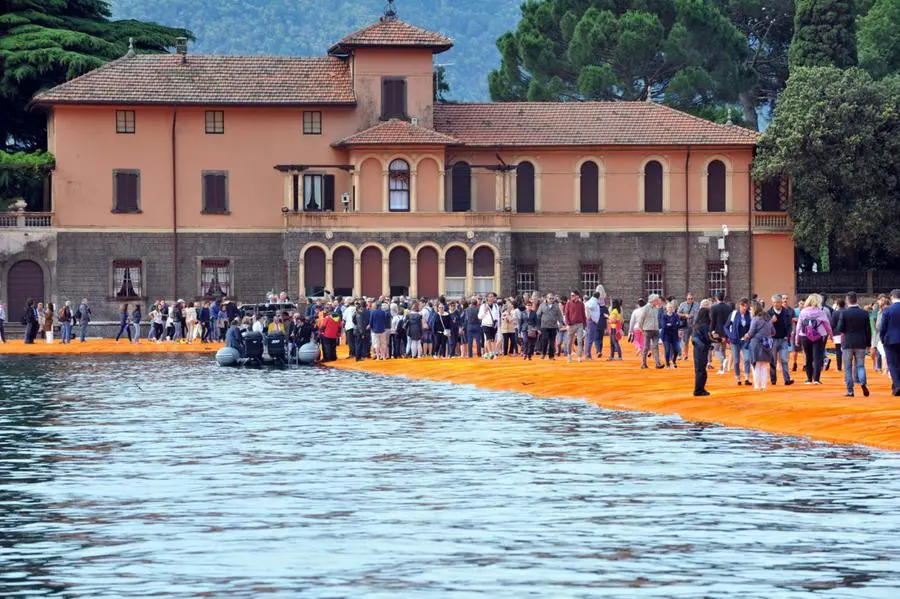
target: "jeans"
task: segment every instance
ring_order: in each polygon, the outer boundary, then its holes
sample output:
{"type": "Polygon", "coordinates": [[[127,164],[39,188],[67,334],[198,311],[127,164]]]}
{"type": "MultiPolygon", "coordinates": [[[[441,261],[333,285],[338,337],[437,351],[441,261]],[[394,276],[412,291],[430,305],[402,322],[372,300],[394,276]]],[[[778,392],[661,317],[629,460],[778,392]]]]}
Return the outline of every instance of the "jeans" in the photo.
{"type": "MultiPolygon", "coordinates": [[[[610,359],[614,358],[618,354],[619,359],[622,359],[622,352],[620,343],[616,335],[616,330],[612,330],[610,334],[610,359]]],[[[602,344],[602,336],[601,338],[601,346],[602,344]]]]}
{"type": "Polygon", "coordinates": [[[707,367],[709,359],[709,346],[706,345],[698,347],[695,343],[694,348],[694,373],[695,377],[694,390],[694,395],[704,392],[708,376],[707,367]]]}
{"type": "Polygon", "coordinates": [[[481,356],[483,351],[483,336],[480,328],[477,329],[471,328],[466,329],[467,345],[467,354],[469,358],[476,357],[474,355],[481,356]],[[473,354],[473,342],[476,344],[477,354],[473,354]]]}
{"type": "Polygon", "coordinates": [[[783,375],[784,383],[790,382],[791,378],[789,372],[789,361],[791,349],[791,344],[789,339],[783,338],[781,339],[773,339],[773,357],[770,363],[770,379],[772,384],[777,383],[777,368],[778,362],[780,362],[783,375]]]}
{"type": "Polygon", "coordinates": [[[587,336],[585,344],[585,354],[588,359],[592,359],[592,349],[596,347],[597,355],[598,358],[602,356],[603,348],[603,341],[605,333],[605,329],[601,329],[598,325],[599,324],[589,320],[587,324],[587,336]]]}
{"type": "Polygon", "coordinates": [[[805,357],[806,363],[804,367],[807,377],[807,382],[816,382],[820,381],[823,364],[825,349],[825,338],[812,342],[806,336],[800,338],[805,357]]]}
{"type": "Polygon", "coordinates": [[[115,338],[116,341],[119,341],[120,337],[125,333],[130,340],[130,323],[125,322],[120,324],[120,328],[115,338]]]}
{"type": "Polygon", "coordinates": [[[744,378],[749,380],[751,368],[750,360],[749,341],[738,340],[732,343],[732,349],[733,369],[737,379],[741,379],[741,360],[743,357],[744,371],[744,378]]]}
{"type": "Polygon", "coordinates": [[[349,351],[349,357],[355,357],[356,345],[356,340],[355,329],[348,329],[345,331],[346,339],[346,343],[348,347],[349,351]]]}
{"type": "Polygon", "coordinates": [[[659,354],[659,336],[660,334],[658,330],[644,330],[644,348],[641,355],[642,359],[642,367],[647,367],[647,350],[651,352],[657,367],[661,367],[662,365],[659,354]]]}
{"type": "Polygon", "coordinates": [[[370,333],[363,331],[356,335],[356,344],[355,357],[357,361],[370,357],[370,333]]]}
{"type": "Polygon", "coordinates": [[[526,334],[524,345],[524,356],[530,360],[534,353],[535,347],[537,340],[537,336],[531,337],[526,334]]]}
{"type": "Polygon", "coordinates": [[[892,392],[894,396],[900,396],[900,344],[893,344],[889,345],[883,345],[887,365],[892,381],[892,392]]]}
{"type": "Polygon", "coordinates": [[[867,384],[865,365],[865,361],[866,349],[842,349],[841,352],[844,365],[844,379],[848,394],[853,392],[855,382],[863,386],[867,384]]]}
{"type": "Polygon", "coordinates": [[[556,338],[558,332],[558,328],[542,328],[541,331],[542,352],[542,357],[546,357],[549,354],[550,359],[554,359],[555,354],[556,338]]]}
{"type": "Polygon", "coordinates": [[[677,337],[673,338],[667,335],[663,340],[666,366],[677,362],[679,355],[679,347],[677,337]]]}
{"type": "Polygon", "coordinates": [[[173,341],[177,341],[183,338],[183,332],[182,325],[181,321],[176,321],[174,324],[175,333],[174,331],[173,341]]]}
{"type": "MultiPolygon", "coordinates": [[[[71,322],[62,322],[61,325],[61,343],[70,343],[72,339],[72,326],[71,322]]],[[[2,325],[0,325],[0,330],[2,330],[2,325]]]]}
{"type": "Polygon", "coordinates": [[[132,341],[136,343],[140,342],[141,334],[141,323],[133,323],[133,328],[134,326],[132,341]]]}
{"type": "Polygon", "coordinates": [[[89,323],[83,320],[82,321],[80,327],[80,341],[85,342],[88,330],[89,323]]]}

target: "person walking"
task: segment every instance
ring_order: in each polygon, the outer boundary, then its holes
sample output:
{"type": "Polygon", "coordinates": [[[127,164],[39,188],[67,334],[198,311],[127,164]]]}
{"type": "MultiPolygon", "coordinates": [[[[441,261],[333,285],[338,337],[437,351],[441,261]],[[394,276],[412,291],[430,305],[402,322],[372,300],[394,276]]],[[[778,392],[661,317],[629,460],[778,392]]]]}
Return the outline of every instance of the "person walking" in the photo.
{"type": "Polygon", "coordinates": [[[622,360],[621,342],[623,335],[622,299],[612,299],[612,308],[609,313],[608,322],[610,341],[610,354],[609,361],[617,360],[622,360]]]}
{"type": "Polygon", "coordinates": [[[661,333],[664,349],[666,368],[677,368],[677,363],[679,356],[679,350],[678,346],[682,320],[680,316],[676,311],[676,306],[674,302],[666,303],[665,312],[662,316],[662,324],[661,333]]]}
{"type": "Polygon", "coordinates": [[[38,316],[33,299],[28,299],[24,311],[21,321],[25,328],[24,335],[24,343],[29,344],[33,344],[38,332],[39,327],[38,320],[38,316]]]}
{"type": "Polygon", "coordinates": [[[596,292],[584,303],[587,314],[587,333],[585,343],[585,357],[588,361],[593,359],[592,352],[596,346],[597,358],[602,358],[603,348],[603,340],[608,322],[609,314],[608,310],[605,305],[605,300],[601,296],[600,292],[596,292]]]}
{"type": "Polygon", "coordinates": [[[5,304],[2,302],[0,302],[0,342],[7,343],[6,335],[4,325],[8,318],[5,304]]]}
{"type": "Polygon", "coordinates": [[[537,317],[540,324],[541,330],[540,336],[541,340],[541,359],[547,358],[549,353],[549,360],[555,360],[556,338],[560,327],[564,322],[562,313],[556,301],[553,293],[548,293],[545,301],[540,306],[537,311],[537,317]]]}
{"type": "Polygon", "coordinates": [[[129,312],[129,306],[127,303],[123,303],[120,308],[119,317],[120,315],[119,329],[114,341],[118,343],[124,332],[130,339],[130,335],[126,334],[130,331],[129,312]]]}
{"type": "Polygon", "coordinates": [[[135,305],[131,314],[132,332],[132,342],[136,344],[140,344],[141,334],[141,325],[142,315],[141,306],[139,303],[135,305]]]}
{"type": "Polygon", "coordinates": [[[705,388],[708,377],[709,352],[717,335],[711,328],[710,308],[700,308],[694,320],[692,339],[694,350],[694,396],[709,396],[710,394],[705,388]]]}
{"type": "Polygon", "coordinates": [[[470,359],[476,356],[481,357],[483,350],[483,337],[482,337],[480,320],[478,316],[480,310],[477,298],[472,298],[469,302],[468,306],[463,312],[463,326],[467,347],[467,354],[470,359]]]}
{"type": "Polygon", "coordinates": [[[637,306],[632,312],[629,324],[629,342],[633,343],[635,347],[636,355],[639,356],[645,353],[645,348],[643,332],[640,328],[640,324],[643,314],[646,309],[647,303],[643,298],[639,298],[637,302],[637,306]]]}
{"type": "Polygon", "coordinates": [[[88,331],[88,327],[91,320],[92,313],[87,298],[83,298],[77,312],[77,319],[80,326],[79,336],[80,342],[85,343],[88,331]]]}
{"type": "Polygon", "coordinates": [[[744,385],[750,386],[750,366],[749,343],[745,338],[750,328],[752,317],[749,310],[749,298],[743,298],[739,301],[737,309],[733,310],[725,326],[725,331],[732,347],[732,356],[734,372],[739,387],[741,383],[741,362],[743,357],[744,371],[744,385]]]}
{"type": "Polygon", "coordinates": [[[492,292],[488,294],[486,302],[481,305],[479,309],[478,315],[481,325],[481,330],[484,337],[484,358],[492,359],[497,356],[496,343],[497,334],[501,316],[499,307],[496,302],[496,295],[492,292]]]}
{"type": "Polygon", "coordinates": [[[795,340],[803,349],[805,356],[805,369],[807,377],[806,384],[821,384],[820,378],[823,366],[825,346],[828,338],[832,336],[832,331],[829,314],[822,308],[822,297],[817,294],[812,294],[807,299],[799,317],[796,329],[795,340]]]}
{"type": "Polygon", "coordinates": [[[568,362],[572,364],[573,358],[573,354],[575,354],[579,363],[582,362],[584,351],[584,336],[587,317],[584,304],[581,300],[580,292],[576,291],[571,292],[569,300],[566,305],[564,316],[567,326],[568,341],[567,346],[567,354],[568,362]]]}
{"type": "Polygon", "coordinates": [[[72,342],[72,328],[74,317],[71,306],[71,301],[66,300],[59,314],[59,319],[61,330],[61,343],[68,344],[72,342]]]}
{"type": "Polygon", "coordinates": [[[686,294],[686,301],[681,303],[678,307],[677,312],[680,319],[679,334],[679,338],[681,346],[682,360],[686,361],[689,356],[689,347],[693,334],[694,322],[699,310],[699,305],[694,301],[694,297],[692,293],[686,294]]]}
{"type": "Polygon", "coordinates": [[[642,362],[641,369],[647,369],[647,356],[648,352],[652,354],[657,369],[662,369],[666,367],[661,363],[659,353],[660,325],[660,312],[661,300],[659,295],[655,294],[651,294],[648,298],[648,304],[644,308],[640,318],[639,327],[643,333],[644,348],[641,354],[642,362]]]}
{"type": "Polygon", "coordinates": [[[882,322],[880,333],[880,339],[884,348],[888,368],[892,382],[892,396],[900,396],[900,289],[895,289],[891,291],[890,306],[884,309],[881,316],[882,322]]]}
{"type": "Polygon", "coordinates": [[[533,302],[526,302],[525,309],[522,319],[522,327],[524,336],[523,359],[531,361],[534,353],[536,343],[540,334],[540,323],[533,302]]]}
{"type": "Polygon", "coordinates": [[[769,379],[769,370],[773,357],[773,349],[774,345],[773,338],[775,331],[774,326],[769,316],[760,303],[753,304],[751,325],[743,339],[747,344],[747,351],[753,366],[753,379],[754,389],[764,391],[767,387],[769,379]]]}
{"type": "Polygon", "coordinates": [[[849,292],[846,296],[846,305],[838,314],[834,329],[835,336],[841,335],[842,340],[841,349],[844,368],[844,379],[848,397],[854,397],[854,384],[858,382],[865,397],[869,396],[870,392],[867,386],[865,363],[866,352],[872,343],[872,337],[868,314],[858,304],[858,295],[854,292],[849,292]]]}
{"type": "Polygon", "coordinates": [[[773,303],[772,307],[767,311],[775,331],[773,339],[772,358],[770,366],[770,381],[772,385],[777,385],[777,365],[781,363],[784,385],[789,386],[794,383],[791,377],[789,367],[793,319],[793,311],[784,304],[783,294],[776,294],[771,297],[773,303]]]}
{"type": "Polygon", "coordinates": [[[322,335],[322,348],[323,362],[337,361],[337,344],[341,334],[342,324],[342,320],[340,314],[337,310],[331,311],[330,307],[325,309],[327,313],[324,320],[324,325],[322,335]]]}

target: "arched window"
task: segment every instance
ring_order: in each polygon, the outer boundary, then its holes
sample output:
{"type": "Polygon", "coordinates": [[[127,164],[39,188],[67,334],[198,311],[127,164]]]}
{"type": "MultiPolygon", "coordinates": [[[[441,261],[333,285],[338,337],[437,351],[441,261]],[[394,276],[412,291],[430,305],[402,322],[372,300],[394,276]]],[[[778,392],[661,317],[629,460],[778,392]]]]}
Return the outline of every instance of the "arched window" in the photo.
{"type": "Polygon", "coordinates": [[[719,160],[715,160],[710,162],[707,168],[707,212],[726,212],[726,168],[723,162],[719,160]]]}
{"type": "Polygon", "coordinates": [[[587,161],[581,165],[580,174],[580,211],[583,213],[595,213],[599,211],[599,170],[597,164],[592,161],[587,161]]]}
{"type": "Polygon", "coordinates": [[[516,211],[523,213],[531,213],[535,212],[535,171],[534,167],[531,163],[526,161],[518,164],[516,175],[516,211]]]}
{"type": "Polygon", "coordinates": [[[471,210],[471,168],[469,164],[465,162],[458,162],[452,168],[452,212],[463,212],[471,210]]]}
{"type": "Polygon", "coordinates": [[[410,169],[409,165],[405,160],[399,159],[394,159],[389,166],[389,181],[388,185],[389,193],[389,211],[410,211],[410,169]]]}
{"type": "Polygon", "coordinates": [[[663,166],[657,161],[653,160],[648,162],[644,168],[644,212],[663,212],[663,166]]]}

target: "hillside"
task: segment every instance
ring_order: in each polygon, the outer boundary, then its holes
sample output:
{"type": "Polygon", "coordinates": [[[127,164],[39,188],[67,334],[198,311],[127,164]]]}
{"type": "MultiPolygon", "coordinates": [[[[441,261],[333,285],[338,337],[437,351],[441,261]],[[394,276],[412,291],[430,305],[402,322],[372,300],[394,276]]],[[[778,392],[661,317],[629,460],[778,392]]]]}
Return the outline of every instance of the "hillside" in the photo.
{"type": "MultiPolygon", "coordinates": [[[[383,13],[385,3],[379,0],[155,0],[112,0],[114,18],[147,20],[190,29],[198,37],[191,50],[202,53],[245,54],[319,55],[326,53],[328,46],[350,32],[374,21],[383,13]]],[[[519,0],[400,0],[395,5],[400,18],[412,24],[443,33],[454,40],[455,48],[436,57],[439,64],[448,64],[447,73],[451,89],[448,97],[454,101],[488,100],[487,73],[499,65],[499,55],[494,42],[502,33],[515,27],[519,17],[519,0]]]]}

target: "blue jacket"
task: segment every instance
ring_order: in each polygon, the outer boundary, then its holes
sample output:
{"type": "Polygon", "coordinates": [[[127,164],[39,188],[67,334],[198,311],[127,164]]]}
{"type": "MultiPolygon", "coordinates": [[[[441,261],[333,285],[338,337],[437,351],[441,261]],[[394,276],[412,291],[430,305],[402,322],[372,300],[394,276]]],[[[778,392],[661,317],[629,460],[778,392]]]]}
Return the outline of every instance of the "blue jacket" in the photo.
{"type": "Polygon", "coordinates": [[[900,344],[900,302],[893,302],[890,306],[883,311],[882,318],[882,324],[880,332],[880,337],[884,345],[896,345],[900,344]]]}
{"type": "Polygon", "coordinates": [[[371,331],[376,334],[383,333],[390,328],[390,315],[379,308],[375,310],[371,313],[370,321],[371,331]]]}
{"type": "Polygon", "coordinates": [[[672,315],[664,314],[661,318],[661,324],[660,329],[663,339],[673,341],[677,340],[679,328],[681,320],[677,313],[670,314],[672,315]]]}
{"type": "Polygon", "coordinates": [[[140,308],[141,307],[137,307],[133,310],[132,315],[132,322],[136,324],[140,324],[142,319],[142,316],[140,308]]]}
{"type": "Polygon", "coordinates": [[[732,344],[738,343],[749,331],[752,319],[749,309],[742,315],[738,307],[733,312],[729,319],[725,325],[725,331],[732,344]]]}

